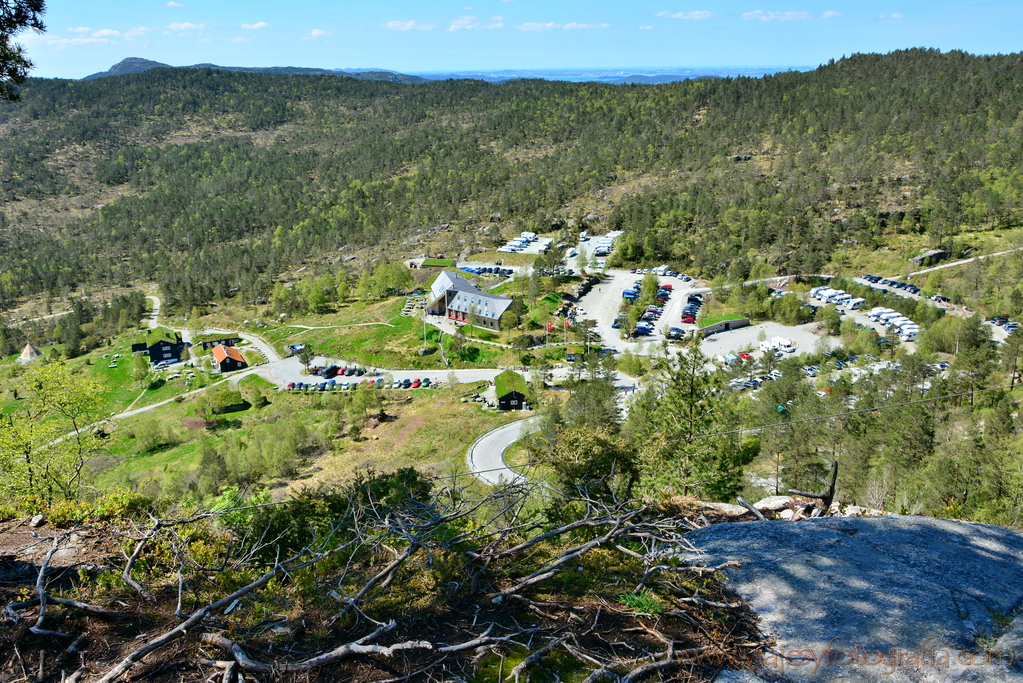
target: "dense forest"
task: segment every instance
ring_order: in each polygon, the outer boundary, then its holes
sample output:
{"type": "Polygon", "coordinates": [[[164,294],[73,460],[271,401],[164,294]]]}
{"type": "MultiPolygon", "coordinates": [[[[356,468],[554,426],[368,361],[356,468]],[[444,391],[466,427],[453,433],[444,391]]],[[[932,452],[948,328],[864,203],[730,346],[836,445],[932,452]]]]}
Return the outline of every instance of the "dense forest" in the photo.
{"type": "Polygon", "coordinates": [[[617,258],[627,261],[667,259],[704,276],[745,277],[761,258],[781,273],[817,272],[840,243],[876,248],[901,231],[928,235],[931,244],[954,249],[958,231],[1016,226],[1021,220],[1019,161],[1023,159],[1021,55],[981,56],[916,48],[884,55],[855,55],[808,72],[644,86],[522,80],[496,85],[471,80],[405,84],[339,78],[164,69],[92,81],[30,80],[19,103],[0,102],[0,236],[0,294],[4,299],[42,292],[58,297],[84,282],[123,284],[144,279],[160,282],[167,304],[188,307],[235,293],[252,300],[267,294],[280,273],[312,256],[336,253],[340,247],[391,246],[399,238],[444,222],[470,229],[497,215],[508,225],[542,227],[566,221],[585,224],[580,201],[611,185],[630,190],[602,219],[628,233],[617,258]],[[38,212],[48,201],[108,195],[102,205],[38,212]]]}

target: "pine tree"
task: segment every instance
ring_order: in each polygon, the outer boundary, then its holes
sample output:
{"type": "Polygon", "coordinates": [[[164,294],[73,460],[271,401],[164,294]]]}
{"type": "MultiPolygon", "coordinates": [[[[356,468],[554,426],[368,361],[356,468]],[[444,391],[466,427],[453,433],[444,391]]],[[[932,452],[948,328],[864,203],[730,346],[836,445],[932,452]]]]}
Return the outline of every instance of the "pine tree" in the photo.
{"type": "Polygon", "coordinates": [[[716,389],[714,378],[707,369],[707,360],[697,344],[682,349],[675,357],[666,360],[666,366],[658,379],[647,391],[657,392],[662,396],[652,420],[657,429],[657,435],[647,453],[643,486],[653,491],[678,493],[682,495],[707,496],[710,492],[733,491],[741,480],[741,470],[725,453],[728,442],[719,438],[706,437],[718,429],[721,395],[716,389]]]}

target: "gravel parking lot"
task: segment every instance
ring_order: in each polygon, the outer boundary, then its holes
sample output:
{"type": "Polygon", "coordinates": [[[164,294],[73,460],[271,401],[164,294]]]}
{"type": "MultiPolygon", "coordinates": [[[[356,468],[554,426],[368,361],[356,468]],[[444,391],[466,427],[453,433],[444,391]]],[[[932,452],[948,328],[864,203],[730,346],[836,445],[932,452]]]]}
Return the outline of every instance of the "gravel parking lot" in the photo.
{"type": "Polygon", "coordinates": [[[712,334],[701,343],[701,348],[708,357],[757,349],[755,355],[759,355],[759,337],[762,332],[766,341],[776,336],[791,339],[796,342],[796,355],[815,351],[819,342],[826,344],[828,349],[840,345],[840,339],[819,335],[814,332],[819,326],[819,322],[791,327],[772,322],[768,322],[734,330],[712,334]]]}
{"type": "Polygon", "coordinates": [[[673,285],[672,295],[664,308],[664,313],[655,325],[655,334],[635,340],[620,339],[620,329],[612,329],[612,324],[618,315],[622,300],[622,291],[631,288],[636,280],[641,280],[644,276],[624,270],[607,270],[602,283],[591,290],[580,302],[579,306],[587,312],[579,318],[595,320],[604,345],[620,352],[627,350],[644,354],[664,340],[663,329],[667,327],[677,327],[688,330],[695,329],[695,325],[685,325],[679,322],[682,310],[686,304],[686,296],[694,290],[693,282],[686,283],[676,277],[660,277],[660,283],[673,285]]]}

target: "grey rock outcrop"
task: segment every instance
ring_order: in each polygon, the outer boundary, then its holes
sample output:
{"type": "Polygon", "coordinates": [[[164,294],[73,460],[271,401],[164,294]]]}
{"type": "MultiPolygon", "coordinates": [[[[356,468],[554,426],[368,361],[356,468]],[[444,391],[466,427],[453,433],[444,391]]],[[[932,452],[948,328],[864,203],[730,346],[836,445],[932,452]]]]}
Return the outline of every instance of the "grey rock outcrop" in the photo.
{"type": "Polygon", "coordinates": [[[1023,536],[1005,528],[922,517],[888,516],[873,518],[827,518],[793,522],[720,523],[692,532],[689,537],[709,566],[733,560],[742,564],[724,571],[732,587],[760,617],[761,630],[775,641],[775,646],[755,662],[760,676],[770,680],[856,683],[881,680],[899,683],[942,683],[956,681],[1023,683],[1023,618],[1002,636],[1006,621],[1023,604],[1023,536]]]}
{"type": "Polygon", "coordinates": [[[947,259],[949,255],[946,251],[940,250],[930,250],[925,253],[909,259],[911,263],[918,266],[931,265],[947,259]]]}
{"type": "Polygon", "coordinates": [[[765,511],[770,511],[774,512],[782,510],[790,504],[794,502],[793,498],[789,496],[769,496],[754,503],[754,507],[762,512],[765,511]]]}

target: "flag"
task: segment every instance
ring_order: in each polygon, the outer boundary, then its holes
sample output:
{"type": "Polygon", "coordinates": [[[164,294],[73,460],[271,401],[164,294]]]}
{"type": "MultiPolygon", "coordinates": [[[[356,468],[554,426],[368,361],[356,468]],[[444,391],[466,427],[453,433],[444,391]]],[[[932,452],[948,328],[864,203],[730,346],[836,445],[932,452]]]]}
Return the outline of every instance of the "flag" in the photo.
{"type": "Polygon", "coordinates": [[[553,327],[553,323],[552,321],[548,321],[547,324],[547,332],[548,332],[552,331],[553,327]]]}
{"type": "Polygon", "coordinates": [[[569,318],[566,317],[565,321],[564,322],[564,329],[568,330],[570,326],[570,322],[569,318]]]}

